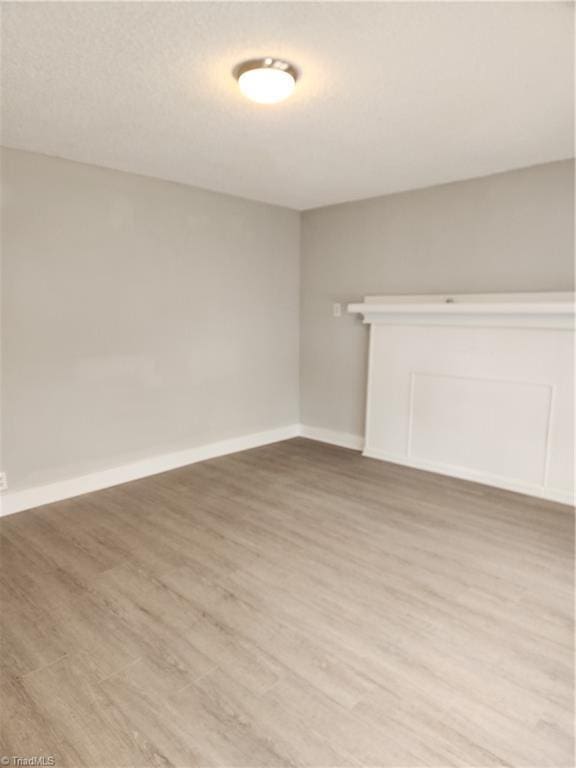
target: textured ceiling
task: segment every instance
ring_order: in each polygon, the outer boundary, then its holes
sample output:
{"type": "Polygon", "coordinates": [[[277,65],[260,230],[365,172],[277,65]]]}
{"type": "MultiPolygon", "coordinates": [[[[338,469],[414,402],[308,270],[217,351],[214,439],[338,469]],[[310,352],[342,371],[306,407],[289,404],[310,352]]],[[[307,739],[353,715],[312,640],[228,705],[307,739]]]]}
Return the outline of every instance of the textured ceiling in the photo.
{"type": "Polygon", "coordinates": [[[3,3],[3,144],[10,146],[171,180],[301,209],[430,185],[573,156],[573,4],[569,3],[219,3],[112,3],[3,3]],[[288,59],[300,67],[303,75],[291,100],[269,107],[245,101],[230,73],[239,60],[268,54],[288,59]]]}

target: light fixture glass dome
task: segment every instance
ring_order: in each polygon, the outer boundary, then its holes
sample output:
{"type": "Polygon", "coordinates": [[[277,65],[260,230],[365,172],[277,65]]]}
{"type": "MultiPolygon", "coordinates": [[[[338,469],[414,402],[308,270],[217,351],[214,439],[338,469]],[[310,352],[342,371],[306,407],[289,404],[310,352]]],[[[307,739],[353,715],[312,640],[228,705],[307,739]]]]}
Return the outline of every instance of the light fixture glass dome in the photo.
{"type": "Polygon", "coordinates": [[[297,77],[296,69],[287,62],[271,58],[266,58],[245,62],[237,67],[235,74],[239,84],[240,89],[245,96],[253,101],[263,104],[270,104],[279,102],[287,98],[294,89],[297,77]]]}

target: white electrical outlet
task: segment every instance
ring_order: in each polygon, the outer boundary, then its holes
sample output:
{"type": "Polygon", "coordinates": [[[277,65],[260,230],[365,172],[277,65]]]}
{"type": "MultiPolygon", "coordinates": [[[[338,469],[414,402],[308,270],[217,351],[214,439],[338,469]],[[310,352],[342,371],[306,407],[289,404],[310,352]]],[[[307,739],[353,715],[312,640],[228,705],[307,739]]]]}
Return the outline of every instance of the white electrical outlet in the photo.
{"type": "Polygon", "coordinates": [[[340,317],[342,313],[342,305],[339,303],[333,303],[332,308],[332,312],[334,317],[340,317]]]}
{"type": "Polygon", "coordinates": [[[2,472],[0,474],[0,491],[6,490],[8,487],[7,478],[6,473],[2,472]]]}

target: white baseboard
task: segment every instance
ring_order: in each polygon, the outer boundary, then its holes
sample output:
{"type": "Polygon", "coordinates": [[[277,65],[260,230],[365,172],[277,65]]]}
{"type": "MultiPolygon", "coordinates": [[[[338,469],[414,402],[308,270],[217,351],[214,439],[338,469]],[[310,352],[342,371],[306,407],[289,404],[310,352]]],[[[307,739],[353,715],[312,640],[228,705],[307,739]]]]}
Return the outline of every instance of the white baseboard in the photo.
{"type": "Polygon", "coordinates": [[[516,492],[565,504],[574,505],[574,495],[567,491],[519,482],[510,481],[497,475],[475,471],[452,465],[441,464],[407,457],[369,448],[365,448],[363,452],[364,456],[400,465],[432,472],[438,474],[476,482],[488,486],[516,492]]]}
{"type": "Polygon", "coordinates": [[[9,492],[2,494],[0,516],[6,515],[99,490],[209,459],[269,444],[296,437],[301,434],[300,425],[295,424],[263,432],[251,434],[181,451],[157,456],[106,470],[19,491],[9,492]]]}
{"type": "Polygon", "coordinates": [[[572,505],[575,499],[569,492],[537,486],[508,482],[497,476],[474,472],[457,467],[434,464],[365,448],[362,436],[315,427],[295,424],[267,431],[230,439],[194,448],[153,457],[140,461],[62,481],[13,492],[4,493],[1,497],[0,516],[6,515],[110,487],[213,458],[293,438],[298,436],[355,450],[364,450],[363,455],[401,465],[467,480],[572,505]]]}
{"type": "Polygon", "coordinates": [[[364,440],[363,436],[347,433],[335,431],[323,428],[304,425],[300,426],[300,435],[306,438],[338,446],[355,450],[362,450],[364,446],[364,440]]]}

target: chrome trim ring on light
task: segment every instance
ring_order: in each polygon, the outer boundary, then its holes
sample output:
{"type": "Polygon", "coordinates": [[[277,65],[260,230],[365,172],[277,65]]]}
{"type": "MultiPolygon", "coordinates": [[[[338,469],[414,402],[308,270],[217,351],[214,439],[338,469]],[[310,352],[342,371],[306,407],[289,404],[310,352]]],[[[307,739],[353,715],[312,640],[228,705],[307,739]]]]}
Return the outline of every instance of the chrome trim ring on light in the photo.
{"type": "Polygon", "coordinates": [[[264,58],[248,60],[239,64],[234,68],[233,73],[236,80],[239,80],[240,76],[246,72],[257,69],[264,69],[271,68],[280,70],[291,75],[295,82],[298,80],[298,70],[291,64],[287,61],[270,57],[264,57],[264,58]]]}

